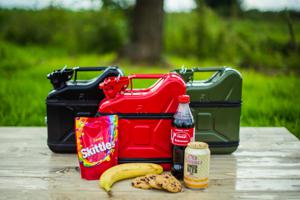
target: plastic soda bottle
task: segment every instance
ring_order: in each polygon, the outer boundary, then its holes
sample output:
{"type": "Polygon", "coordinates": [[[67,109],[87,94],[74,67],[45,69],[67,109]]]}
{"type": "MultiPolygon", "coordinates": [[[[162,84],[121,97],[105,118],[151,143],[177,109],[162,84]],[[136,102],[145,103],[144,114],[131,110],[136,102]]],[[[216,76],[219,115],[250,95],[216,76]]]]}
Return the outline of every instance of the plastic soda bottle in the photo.
{"type": "Polygon", "coordinates": [[[177,111],[174,116],[174,119],[172,123],[171,134],[171,139],[173,151],[173,160],[171,170],[171,172],[176,178],[181,179],[183,178],[184,162],[184,155],[185,149],[189,142],[195,141],[194,140],[194,121],[189,105],[190,101],[190,97],[187,95],[182,95],[178,97],[179,105],[177,111]]]}

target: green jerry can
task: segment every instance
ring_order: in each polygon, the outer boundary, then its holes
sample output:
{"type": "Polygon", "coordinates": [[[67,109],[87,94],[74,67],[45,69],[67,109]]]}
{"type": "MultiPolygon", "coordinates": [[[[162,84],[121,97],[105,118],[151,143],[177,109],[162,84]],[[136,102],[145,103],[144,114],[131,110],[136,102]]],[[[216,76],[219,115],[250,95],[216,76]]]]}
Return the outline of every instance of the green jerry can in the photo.
{"type": "Polygon", "coordinates": [[[187,94],[190,96],[190,106],[195,122],[195,140],[205,142],[209,144],[209,147],[212,153],[217,154],[226,154],[234,152],[237,148],[239,144],[239,134],[240,124],[242,88],[242,76],[238,71],[228,67],[211,67],[205,68],[178,69],[174,71],[181,75],[186,83],[187,94]],[[194,77],[195,73],[202,73],[205,72],[215,72],[208,80],[195,80],[194,77]]]}

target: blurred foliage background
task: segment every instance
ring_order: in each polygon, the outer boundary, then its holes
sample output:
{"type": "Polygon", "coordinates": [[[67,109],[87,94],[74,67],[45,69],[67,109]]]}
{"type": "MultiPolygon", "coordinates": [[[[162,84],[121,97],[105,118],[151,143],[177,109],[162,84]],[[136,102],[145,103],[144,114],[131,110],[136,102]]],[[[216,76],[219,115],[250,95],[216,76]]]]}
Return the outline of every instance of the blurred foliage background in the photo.
{"type": "Polygon", "coordinates": [[[92,10],[73,10],[52,6],[41,9],[12,9],[0,8],[0,126],[44,126],[45,106],[45,99],[52,86],[45,76],[50,72],[65,65],[70,66],[94,66],[115,64],[123,68],[126,74],[135,73],[154,73],[167,72],[175,68],[199,66],[231,66],[241,71],[244,80],[243,91],[243,100],[241,124],[245,126],[285,126],[299,138],[300,134],[300,98],[299,89],[300,55],[299,51],[300,25],[300,13],[296,11],[264,12],[256,10],[242,10],[238,1],[225,1],[197,0],[195,9],[188,12],[165,12],[163,16],[163,33],[161,59],[157,62],[140,61],[134,62],[125,56],[121,56],[124,48],[129,43],[131,35],[131,15],[134,5],[118,1],[104,0],[101,8],[92,10]],[[217,4],[213,2],[226,2],[217,4]]]}

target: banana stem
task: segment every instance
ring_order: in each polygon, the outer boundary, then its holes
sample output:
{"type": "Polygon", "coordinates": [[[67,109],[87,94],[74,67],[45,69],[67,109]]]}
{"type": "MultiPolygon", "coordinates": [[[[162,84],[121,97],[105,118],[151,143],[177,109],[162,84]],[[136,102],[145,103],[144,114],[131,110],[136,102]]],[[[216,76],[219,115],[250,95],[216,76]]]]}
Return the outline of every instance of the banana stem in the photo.
{"type": "Polygon", "coordinates": [[[107,191],[106,191],[109,197],[109,198],[113,197],[112,192],[111,190],[107,191]]]}

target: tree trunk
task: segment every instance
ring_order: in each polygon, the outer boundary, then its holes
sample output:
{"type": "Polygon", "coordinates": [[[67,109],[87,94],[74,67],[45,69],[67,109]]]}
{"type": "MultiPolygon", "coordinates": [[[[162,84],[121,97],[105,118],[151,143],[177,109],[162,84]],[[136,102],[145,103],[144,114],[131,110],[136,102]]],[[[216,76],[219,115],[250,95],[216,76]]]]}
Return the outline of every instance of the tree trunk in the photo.
{"type": "Polygon", "coordinates": [[[130,42],[125,49],[125,56],[129,58],[132,62],[138,62],[157,63],[161,61],[162,44],[163,26],[163,19],[164,15],[163,6],[163,0],[136,0],[135,6],[133,10],[130,42]]]}
{"type": "Polygon", "coordinates": [[[288,11],[284,11],[286,12],[286,19],[288,27],[290,38],[289,43],[288,41],[288,45],[289,49],[287,50],[297,51],[297,44],[295,35],[292,21],[290,15],[288,11]]]}

